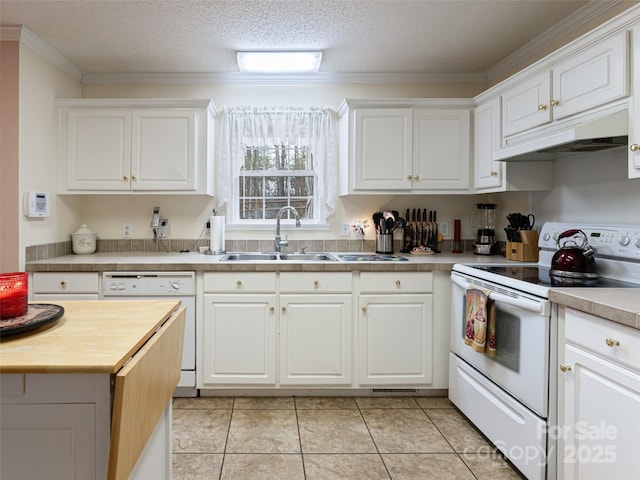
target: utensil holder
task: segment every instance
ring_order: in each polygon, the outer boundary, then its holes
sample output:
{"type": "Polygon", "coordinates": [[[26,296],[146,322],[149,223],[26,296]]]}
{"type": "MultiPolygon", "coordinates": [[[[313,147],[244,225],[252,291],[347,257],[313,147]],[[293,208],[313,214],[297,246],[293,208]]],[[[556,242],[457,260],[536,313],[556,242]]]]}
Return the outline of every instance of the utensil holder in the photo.
{"type": "Polygon", "coordinates": [[[393,254],[393,234],[376,234],[376,253],[386,253],[393,254]]]}

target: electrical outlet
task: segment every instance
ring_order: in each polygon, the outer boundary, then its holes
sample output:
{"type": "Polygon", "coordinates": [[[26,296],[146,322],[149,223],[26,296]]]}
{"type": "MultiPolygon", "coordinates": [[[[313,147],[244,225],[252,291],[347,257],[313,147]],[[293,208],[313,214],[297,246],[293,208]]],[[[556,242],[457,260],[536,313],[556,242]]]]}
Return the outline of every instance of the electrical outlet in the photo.
{"type": "Polygon", "coordinates": [[[445,221],[443,222],[438,223],[438,231],[445,237],[447,237],[449,234],[449,226],[448,222],[445,221]]]}
{"type": "Polygon", "coordinates": [[[122,238],[123,238],[127,239],[132,237],[132,225],[128,223],[124,223],[122,227],[122,238]]]}
{"type": "Polygon", "coordinates": [[[340,227],[340,236],[344,237],[348,237],[351,236],[351,226],[349,222],[341,222],[340,227]]]}

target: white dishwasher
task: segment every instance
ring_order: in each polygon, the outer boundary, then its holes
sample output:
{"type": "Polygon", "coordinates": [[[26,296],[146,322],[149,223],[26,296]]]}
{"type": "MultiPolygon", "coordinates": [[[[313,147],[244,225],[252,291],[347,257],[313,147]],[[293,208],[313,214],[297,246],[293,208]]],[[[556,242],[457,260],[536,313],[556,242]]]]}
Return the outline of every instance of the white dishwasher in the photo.
{"type": "Polygon", "coordinates": [[[195,294],[195,272],[103,272],[102,294],[103,300],[143,300],[172,298],[179,299],[186,308],[185,333],[182,361],[182,373],[174,396],[185,396],[190,397],[197,396],[195,367],[196,359],[195,294]]]}

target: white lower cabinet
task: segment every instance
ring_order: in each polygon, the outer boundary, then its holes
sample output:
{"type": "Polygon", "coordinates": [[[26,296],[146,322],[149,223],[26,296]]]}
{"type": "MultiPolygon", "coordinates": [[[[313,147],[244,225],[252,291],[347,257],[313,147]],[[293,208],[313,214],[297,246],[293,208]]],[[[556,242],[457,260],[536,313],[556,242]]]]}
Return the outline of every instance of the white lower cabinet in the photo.
{"type": "Polygon", "coordinates": [[[279,362],[280,385],[323,384],[350,385],[352,380],[352,350],[351,346],[352,338],[352,306],[351,295],[281,295],[280,299],[281,311],[280,315],[279,362]]]}
{"type": "MultiPolygon", "coordinates": [[[[0,375],[0,479],[44,479],[51,480],[88,479],[103,480],[108,478],[111,436],[112,404],[112,376],[108,374],[4,374],[0,375]]],[[[129,476],[130,480],[171,479],[171,406],[169,402],[129,476]]]]}
{"type": "Polygon", "coordinates": [[[65,404],[2,405],[2,420],[0,425],[3,460],[0,469],[0,478],[14,478],[64,480],[74,478],[97,478],[96,473],[95,412],[93,404],[65,404]],[[35,457],[39,461],[29,461],[35,457]]]}
{"type": "Polygon", "coordinates": [[[258,386],[276,386],[277,311],[276,272],[223,272],[204,274],[204,310],[201,345],[202,345],[202,368],[198,367],[202,386],[212,386],[244,384],[258,386]]]}
{"type": "Polygon", "coordinates": [[[296,273],[282,272],[280,276],[279,361],[279,385],[350,385],[352,381],[352,345],[353,333],[352,310],[352,274],[348,272],[304,272],[296,273]]]}
{"type": "Polygon", "coordinates": [[[588,314],[566,308],[560,316],[559,389],[558,466],[558,479],[599,480],[605,478],[636,479],[640,468],[640,457],[637,452],[640,438],[640,331],[588,314]]]}
{"type": "Polygon", "coordinates": [[[97,272],[34,272],[31,277],[31,284],[32,300],[37,301],[54,301],[77,300],[99,300],[99,276],[97,272]]]}
{"type": "Polygon", "coordinates": [[[404,272],[362,272],[360,282],[358,325],[358,383],[365,386],[378,385],[403,385],[426,386],[431,384],[433,378],[432,335],[433,325],[431,293],[418,293],[432,291],[432,273],[404,272]]]}
{"type": "MultiPolygon", "coordinates": [[[[435,275],[431,272],[227,272],[203,274],[203,312],[200,333],[198,389],[231,387],[264,388],[278,387],[291,388],[311,387],[364,388],[393,385],[426,388],[446,388],[446,348],[443,361],[440,350],[435,344],[434,333],[443,333],[437,342],[447,345],[448,329],[434,326],[432,295],[435,275]]],[[[448,313],[439,311],[440,315],[448,326],[448,313]]]]}
{"type": "Polygon", "coordinates": [[[202,374],[204,384],[253,384],[274,386],[276,382],[276,351],[277,337],[276,312],[277,298],[274,294],[205,294],[204,298],[203,363],[202,374]]]}

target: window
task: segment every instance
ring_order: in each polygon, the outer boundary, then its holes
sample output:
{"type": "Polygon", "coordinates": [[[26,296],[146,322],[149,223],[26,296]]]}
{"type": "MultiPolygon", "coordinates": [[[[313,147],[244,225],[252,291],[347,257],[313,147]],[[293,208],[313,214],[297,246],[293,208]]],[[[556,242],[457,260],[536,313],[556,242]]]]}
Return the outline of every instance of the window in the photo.
{"type": "Polygon", "coordinates": [[[294,207],[302,219],[314,219],[315,199],[314,193],[317,189],[317,176],[313,170],[313,160],[309,147],[287,146],[283,144],[279,146],[267,147],[246,147],[244,160],[239,177],[238,199],[239,201],[238,220],[245,220],[250,219],[254,220],[275,219],[279,209],[289,205],[294,207]]]}
{"type": "Polygon", "coordinates": [[[336,181],[333,134],[332,113],[328,107],[301,108],[297,107],[226,107],[222,114],[218,176],[218,207],[226,203],[228,223],[242,225],[272,224],[279,209],[289,205],[297,210],[304,225],[323,224],[335,208],[336,181]]]}

